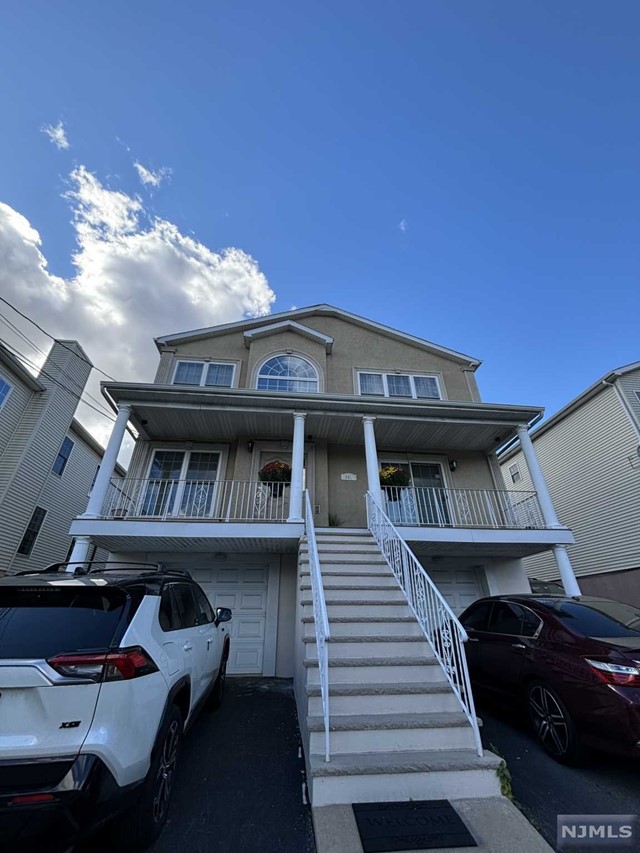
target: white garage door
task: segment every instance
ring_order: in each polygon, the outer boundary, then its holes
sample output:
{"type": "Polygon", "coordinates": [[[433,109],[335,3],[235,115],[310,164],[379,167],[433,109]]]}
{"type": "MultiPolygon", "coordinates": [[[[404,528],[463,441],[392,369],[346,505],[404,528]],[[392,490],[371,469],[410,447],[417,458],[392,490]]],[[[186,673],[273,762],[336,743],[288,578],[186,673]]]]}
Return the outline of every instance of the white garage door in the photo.
{"type": "Polygon", "coordinates": [[[446,567],[441,568],[428,564],[426,568],[430,576],[449,605],[458,616],[472,603],[479,598],[485,595],[478,569],[473,567],[459,568],[446,567]]]}
{"type": "Polygon", "coordinates": [[[206,593],[213,607],[228,607],[234,612],[230,626],[231,648],[228,667],[229,674],[262,674],[266,623],[268,572],[268,564],[261,565],[239,562],[235,565],[222,565],[206,570],[194,569],[190,571],[206,593]]]}

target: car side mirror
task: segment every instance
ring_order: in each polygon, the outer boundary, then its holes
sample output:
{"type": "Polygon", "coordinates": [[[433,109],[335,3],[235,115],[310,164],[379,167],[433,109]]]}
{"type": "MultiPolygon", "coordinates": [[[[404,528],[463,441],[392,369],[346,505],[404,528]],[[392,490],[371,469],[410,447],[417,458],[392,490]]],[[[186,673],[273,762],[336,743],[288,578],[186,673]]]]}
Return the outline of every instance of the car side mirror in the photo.
{"type": "Polygon", "coordinates": [[[218,624],[224,622],[229,622],[232,618],[232,613],[231,609],[222,607],[218,607],[216,610],[216,620],[218,624]]]}

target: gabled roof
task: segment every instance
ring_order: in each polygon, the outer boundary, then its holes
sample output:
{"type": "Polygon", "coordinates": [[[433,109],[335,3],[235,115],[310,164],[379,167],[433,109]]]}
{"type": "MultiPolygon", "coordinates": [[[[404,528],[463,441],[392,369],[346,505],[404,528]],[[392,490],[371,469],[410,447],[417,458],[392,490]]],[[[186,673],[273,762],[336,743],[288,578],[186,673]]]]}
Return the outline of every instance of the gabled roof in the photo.
{"type": "MultiPolygon", "coordinates": [[[[553,415],[534,429],[531,433],[531,439],[534,441],[606,388],[612,385],[619,377],[640,369],[640,360],[610,371],[601,377],[584,391],[560,409],[553,415]]],[[[520,449],[520,441],[511,444],[498,451],[499,462],[502,464],[514,456],[520,449]]]]}
{"type": "Polygon", "coordinates": [[[249,348],[251,344],[252,340],[286,331],[291,331],[324,345],[327,353],[331,353],[332,347],[334,342],[333,338],[309,327],[291,320],[285,320],[278,322],[248,330],[244,332],[245,347],[249,348]]]}
{"type": "Polygon", "coordinates": [[[4,345],[0,343],[0,362],[33,391],[43,391],[47,389],[4,345]]]}
{"type": "Polygon", "coordinates": [[[354,324],[377,332],[386,336],[438,354],[467,365],[474,370],[481,363],[479,359],[397,330],[387,326],[327,304],[320,304],[276,314],[247,320],[158,337],[155,341],[158,349],[164,346],[189,342],[226,334],[233,331],[250,331],[264,326],[266,320],[271,321],[269,325],[290,321],[296,322],[307,317],[326,316],[344,319],[354,324]]]}

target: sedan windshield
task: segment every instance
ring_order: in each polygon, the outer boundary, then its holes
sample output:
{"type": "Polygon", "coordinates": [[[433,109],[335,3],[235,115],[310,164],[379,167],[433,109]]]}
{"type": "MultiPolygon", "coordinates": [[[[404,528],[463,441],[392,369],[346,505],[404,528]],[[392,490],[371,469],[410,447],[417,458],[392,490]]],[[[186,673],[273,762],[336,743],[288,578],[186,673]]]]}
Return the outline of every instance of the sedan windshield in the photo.
{"type": "Polygon", "coordinates": [[[640,638],[640,609],[624,603],[610,600],[603,599],[580,602],[563,600],[549,603],[555,615],[568,627],[575,632],[584,636],[601,639],[630,638],[640,638]]]}

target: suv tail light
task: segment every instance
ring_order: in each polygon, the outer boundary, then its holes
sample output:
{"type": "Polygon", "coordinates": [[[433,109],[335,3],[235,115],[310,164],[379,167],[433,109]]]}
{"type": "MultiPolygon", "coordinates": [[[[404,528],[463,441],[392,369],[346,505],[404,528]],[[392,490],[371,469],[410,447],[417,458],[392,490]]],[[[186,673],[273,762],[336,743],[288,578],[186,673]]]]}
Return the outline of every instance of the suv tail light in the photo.
{"type": "Polygon", "coordinates": [[[597,676],[606,683],[621,686],[640,687],[640,663],[637,667],[629,664],[621,664],[590,659],[585,659],[586,662],[597,676]]]}
{"type": "Polygon", "coordinates": [[[89,679],[96,682],[104,682],[128,680],[158,671],[157,666],[142,647],[137,646],[111,652],[60,654],[48,659],[47,663],[61,675],[72,678],[89,679]]]}

